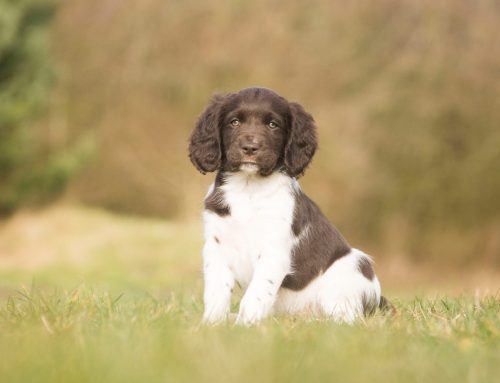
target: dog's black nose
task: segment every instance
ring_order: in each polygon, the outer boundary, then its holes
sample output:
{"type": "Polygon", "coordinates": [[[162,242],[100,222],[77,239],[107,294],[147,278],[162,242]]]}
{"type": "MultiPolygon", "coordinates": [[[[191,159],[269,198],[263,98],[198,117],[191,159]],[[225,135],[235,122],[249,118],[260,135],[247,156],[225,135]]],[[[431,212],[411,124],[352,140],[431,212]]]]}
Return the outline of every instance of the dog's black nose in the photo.
{"type": "Polygon", "coordinates": [[[244,143],[241,147],[242,150],[245,155],[255,155],[258,151],[260,149],[260,145],[259,143],[251,142],[246,142],[248,143],[244,143]]]}

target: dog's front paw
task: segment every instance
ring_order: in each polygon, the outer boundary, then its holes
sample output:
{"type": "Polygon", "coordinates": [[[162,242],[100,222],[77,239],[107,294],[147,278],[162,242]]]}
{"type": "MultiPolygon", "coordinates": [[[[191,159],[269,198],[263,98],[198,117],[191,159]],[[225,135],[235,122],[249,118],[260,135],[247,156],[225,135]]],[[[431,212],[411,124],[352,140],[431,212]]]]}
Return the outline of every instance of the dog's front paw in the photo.
{"type": "Polygon", "coordinates": [[[215,325],[220,323],[226,321],[229,313],[229,308],[224,304],[215,304],[211,304],[206,306],[203,316],[202,323],[208,325],[215,325]]]}
{"type": "Polygon", "coordinates": [[[222,314],[222,315],[210,313],[204,313],[202,320],[202,323],[206,325],[216,325],[223,322],[227,320],[227,315],[222,314]]]}
{"type": "Polygon", "coordinates": [[[256,324],[266,317],[268,310],[262,302],[257,299],[249,299],[244,297],[241,302],[239,312],[236,320],[236,324],[241,325],[250,326],[256,324]]]}

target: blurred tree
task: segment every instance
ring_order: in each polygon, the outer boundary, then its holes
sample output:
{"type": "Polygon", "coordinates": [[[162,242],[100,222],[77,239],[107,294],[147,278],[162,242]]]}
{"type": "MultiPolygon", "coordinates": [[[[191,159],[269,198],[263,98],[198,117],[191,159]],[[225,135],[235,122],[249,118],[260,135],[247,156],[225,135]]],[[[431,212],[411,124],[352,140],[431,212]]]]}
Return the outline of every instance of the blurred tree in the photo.
{"type": "Polygon", "coordinates": [[[51,0],[0,0],[0,214],[8,214],[22,204],[45,200],[61,191],[74,167],[73,153],[66,151],[55,153],[47,153],[39,133],[31,122],[47,105],[48,94],[54,79],[54,75],[50,60],[49,39],[50,23],[55,11],[55,3],[51,0]]]}
{"type": "MultiPolygon", "coordinates": [[[[370,188],[366,188],[361,211],[370,218],[364,221],[365,232],[377,237],[387,221],[395,218],[400,225],[403,221],[406,228],[392,233],[398,235],[406,230],[405,251],[415,259],[425,259],[432,250],[428,243],[444,243],[444,235],[454,232],[453,241],[458,249],[451,249],[449,243],[442,247],[447,254],[435,251],[440,257],[457,259],[460,252],[464,261],[472,261],[480,254],[499,251],[490,244],[496,241],[485,236],[477,236],[475,240],[466,240],[474,233],[487,232],[498,223],[500,208],[500,179],[497,174],[500,167],[500,83],[499,79],[500,57],[500,46],[490,33],[495,27],[491,20],[499,21],[499,10],[494,8],[487,14],[488,4],[479,7],[465,2],[439,11],[440,24],[433,24],[425,17],[417,18],[414,28],[407,33],[406,39],[415,59],[405,61],[405,65],[394,71],[386,85],[390,96],[371,110],[372,129],[366,129],[364,144],[369,153],[371,171],[377,176],[372,178],[370,188]]],[[[402,49],[399,54],[409,54],[402,49]]]]}

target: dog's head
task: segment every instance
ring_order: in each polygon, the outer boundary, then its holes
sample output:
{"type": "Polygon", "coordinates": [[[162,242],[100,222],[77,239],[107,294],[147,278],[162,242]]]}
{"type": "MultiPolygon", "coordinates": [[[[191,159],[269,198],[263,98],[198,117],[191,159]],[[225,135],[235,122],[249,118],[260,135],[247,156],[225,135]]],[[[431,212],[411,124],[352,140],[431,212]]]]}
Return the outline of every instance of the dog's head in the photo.
{"type": "Polygon", "coordinates": [[[299,104],[288,101],[271,90],[262,88],[248,88],[235,93],[214,96],[208,106],[199,118],[190,139],[189,152],[190,160],[202,174],[220,169],[233,172],[240,171],[254,172],[266,176],[279,169],[294,177],[300,176],[311,160],[317,147],[316,130],[313,118],[299,104]]]}

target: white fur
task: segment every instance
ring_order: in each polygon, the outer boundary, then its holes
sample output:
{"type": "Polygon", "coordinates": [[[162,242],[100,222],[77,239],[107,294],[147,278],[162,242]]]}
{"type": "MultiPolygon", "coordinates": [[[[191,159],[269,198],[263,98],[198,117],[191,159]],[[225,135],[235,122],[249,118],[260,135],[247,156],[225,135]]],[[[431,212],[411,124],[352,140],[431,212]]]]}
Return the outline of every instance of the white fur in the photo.
{"type": "MultiPolygon", "coordinates": [[[[291,231],[294,207],[293,189],[300,188],[296,180],[278,172],[266,177],[259,177],[251,166],[242,171],[227,175],[223,186],[224,198],[230,207],[231,214],[222,217],[208,210],[204,210],[205,240],[203,251],[205,286],[204,296],[205,310],[203,318],[206,323],[215,323],[225,320],[229,313],[231,293],[236,280],[246,290],[240,305],[237,322],[248,325],[258,322],[272,312],[282,312],[293,313],[308,312],[314,315],[325,315],[338,321],[351,322],[363,314],[362,298],[364,294],[378,303],[380,299],[380,286],[377,279],[369,281],[358,270],[359,257],[369,257],[355,248],[347,255],[334,262],[324,274],[319,276],[300,292],[279,288],[283,279],[291,271],[291,249],[308,233],[306,228],[298,238],[291,231]]],[[[209,194],[215,186],[210,185],[209,194]]]]}

